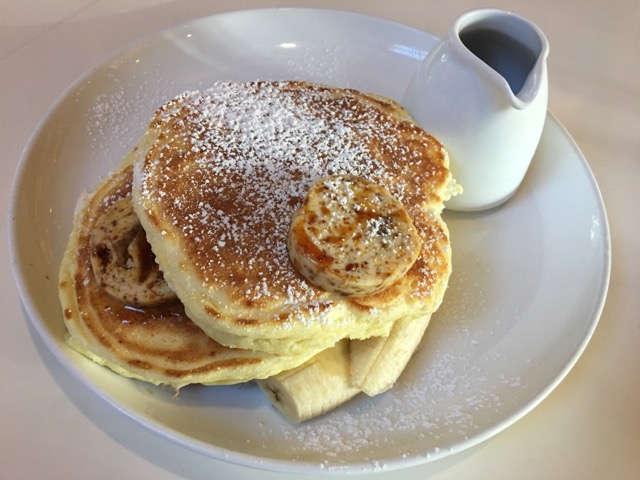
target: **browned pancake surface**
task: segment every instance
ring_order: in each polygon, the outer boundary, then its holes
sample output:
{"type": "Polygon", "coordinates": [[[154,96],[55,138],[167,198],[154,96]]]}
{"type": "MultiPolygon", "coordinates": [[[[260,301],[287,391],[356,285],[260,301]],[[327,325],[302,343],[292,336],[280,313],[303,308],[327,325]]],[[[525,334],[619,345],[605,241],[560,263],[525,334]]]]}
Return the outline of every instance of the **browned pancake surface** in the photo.
{"type": "Polygon", "coordinates": [[[450,271],[448,234],[440,216],[442,204],[455,190],[449,171],[447,154],[440,143],[417,126],[397,103],[362,93],[299,82],[256,82],[248,83],[220,83],[205,91],[185,93],[157,111],[142,143],[134,177],[134,205],[167,278],[187,308],[190,317],[211,336],[230,345],[280,352],[315,343],[329,345],[344,336],[359,338],[386,332],[396,317],[433,311],[440,302],[450,271]],[[423,240],[423,251],[404,279],[383,293],[355,299],[328,293],[308,284],[291,265],[286,248],[290,219],[314,181],[327,175],[359,175],[383,185],[404,204],[423,240]]]}

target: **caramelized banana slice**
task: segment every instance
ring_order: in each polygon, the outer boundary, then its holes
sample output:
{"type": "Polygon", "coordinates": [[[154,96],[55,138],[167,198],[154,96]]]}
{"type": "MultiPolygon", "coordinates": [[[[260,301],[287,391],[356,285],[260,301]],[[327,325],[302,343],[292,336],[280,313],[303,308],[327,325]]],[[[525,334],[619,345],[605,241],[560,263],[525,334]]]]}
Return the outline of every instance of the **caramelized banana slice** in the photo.
{"type": "Polygon", "coordinates": [[[91,233],[91,262],[94,273],[101,287],[112,296],[133,306],[152,306],[175,300],[176,296],[165,280],[156,262],[150,246],[147,242],[145,233],[131,205],[131,198],[127,196],[103,211],[100,217],[96,219],[95,226],[91,233]]]}
{"type": "Polygon", "coordinates": [[[311,283],[325,290],[351,296],[362,296],[381,292],[403,276],[415,262],[421,250],[421,240],[407,212],[399,201],[385,188],[364,178],[351,175],[339,175],[320,179],[310,189],[302,205],[294,214],[288,239],[289,254],[295,268],[311,283]]]}

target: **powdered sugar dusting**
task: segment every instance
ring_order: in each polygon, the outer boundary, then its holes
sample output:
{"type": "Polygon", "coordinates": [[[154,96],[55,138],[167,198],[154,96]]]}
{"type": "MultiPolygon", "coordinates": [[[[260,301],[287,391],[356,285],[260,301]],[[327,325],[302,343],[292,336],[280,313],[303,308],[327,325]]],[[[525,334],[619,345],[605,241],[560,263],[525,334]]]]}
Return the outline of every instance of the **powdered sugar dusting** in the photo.
{"type": "Polygon", "coordinates": [[[449,291],[441,309],[435,314],[420,348],[395,386],[385,393],[373,398],[360,395],[350,403],[327,415],[300,425],[280,424],[259,429],[256,437],[264,439],[264,448],[268,451],[269,439],[278,438],[286,442],[294,461],[307,462],[311,459],[323,458],[321,468],[330,470],[357,458],[370,463],[376,470],[386,468],[380,452],[388,459],[437,458],[448,455],[468,439],[482,437],[481,433],[495,427],[495,418],[502,418],[509,410],[514,397],[526,391],[527,386],[519,375],[496,374],[494,364],[510,360],[484,351],[492,340],[498,340],[502,334],[493,320],[490,325],[477,325],[478,318],[489,311],[488,292],[474,279],[483,277],[474,271],[486,268],[480,260],[465,259],[468,269],[462,269],[459,275],[453,275],[449,291]]]}
{"type": "MultiPolygon", "coordinates": [[[[146,163],[142,183],[142,195],[151,203],[161,203],[170,216],[171,223],[196,246],[189,254],[201,270],[203,283],[222,283],[234,289],[238,299],[253,301],[281,298],[284,303],[316,300],[317,291],[301,282],[289,264],[286,243],[291,215],[300,205],[310,185],[319,178],[329,175],[354,175],[368,178],[385,186],[401,201],[415,208],[423,204],[428,192],[434,193],[442,180],[440,155],[425,155],[424,148],[417,148],[402,137],[401,124],[374,107],[364,104],[348,91],[337,97],[331,89],[314,86],[300,87],[293,83],[241,83],[219,82],[207,90],[187,92],[163,107],[155,119],[164,126],[163,131],[179,131],[178,136],[171,139],[146,163]],[[228,276],[228,265],[233,264],[233,276],[228,276]]],[[[425,272],[423,277],[434,278],[433,272],[425,272]]],[[[436,141],[430,148],[441,149],[436,141]]]]}

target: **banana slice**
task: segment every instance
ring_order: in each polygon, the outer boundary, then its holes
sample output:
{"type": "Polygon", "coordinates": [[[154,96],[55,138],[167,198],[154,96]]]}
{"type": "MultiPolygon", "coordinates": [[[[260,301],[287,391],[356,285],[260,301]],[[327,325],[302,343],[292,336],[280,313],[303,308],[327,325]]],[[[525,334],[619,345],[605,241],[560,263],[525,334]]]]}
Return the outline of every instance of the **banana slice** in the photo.
{"type": "Polygon", "coordinates": [[[427,315],[419,317],[405,317],[396,321],[387,337],[372,337],[361,340],[351,340],[350,351],[350,374],[352,386],[356,387],[369,396],[374,396],[391,388],[402,373],[418,346],[429,324],[431,315],[427,315]]]}
{"type": "Polygon", "coordinates": [[[321,352],[303,364],[293,369],[282,372],[267,379],[258,381],[259,385],[273,405],[285,418],[294,423],[300,423],[328,412],[343,404],[361,392],[373,397],[391,388],[400,376],[417,348],[430,321],[430,315],[418,317],[406,317],[396,321],[388,337],[373,337],[362,340],[343,339],[333,347],[321,352]]]}
{"type": "Polygon", "coordinates": [[[316,417],[332,410],[341,405],[358,394],[360,390],[351,385],[349,370],[349,339],[343,339],[334,346],[321,352],[300,366],[290,370],[282,372],[258,383],[275,408],[286,418],[292,422],[297,423],[316,417]]]}
{"type": "Polygon", "coordinates": [[[131,205],[131,197],[128,196],[110,206],[96,219],[95,226],[91,233],[90,243],[91,251],[91,264],[96,278],[102,288],[113,297],[133,306],[141,307],[157,305],[175,300],[176,296],[165,280],[156,262],[143,229],[131,205]]]}
{"type": "Polygon", "coordinates": [[[294,213],[288,239],[289,255],[294,266],[309,282],[325,290],[352,296],[362,296],[381,292],[402,277],[414,263],[421,251],[421,239],[407,212],[399,201],[385,188],[364,178],[350,175],[324,177],[311,187],[301,207],[294,213]]]}

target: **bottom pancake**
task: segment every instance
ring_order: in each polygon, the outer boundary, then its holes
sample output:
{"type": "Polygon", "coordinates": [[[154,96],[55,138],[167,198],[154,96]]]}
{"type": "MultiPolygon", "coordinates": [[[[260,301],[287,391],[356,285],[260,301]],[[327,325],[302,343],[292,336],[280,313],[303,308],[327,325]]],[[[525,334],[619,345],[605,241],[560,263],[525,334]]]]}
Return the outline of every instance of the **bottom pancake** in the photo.
{"type": "Polygon", "coordinates": [[[279,355],[222,346],[209,337],[186,316],[183,306],[166,284],[146,241],[145,234],[131,207],[132,159],[130,154],[95,191],[82,197],[76,209],[73,228],[61,265],[59,276],[59,294],[68,333],[67,342],[73,348],[98,363],[107,366],[122,375],[178,389],[187,384],[230,384],[265,378],[299,365],[318,352],[310,351],[295,356],[279,355]]]}

